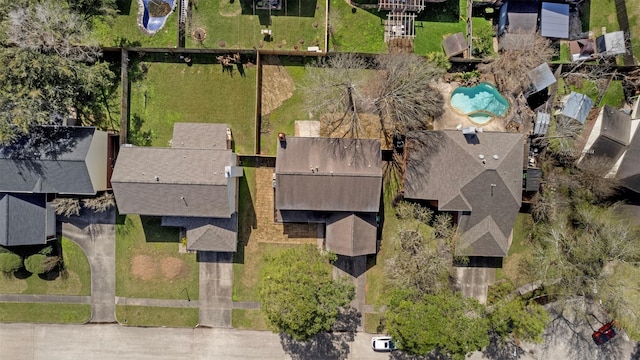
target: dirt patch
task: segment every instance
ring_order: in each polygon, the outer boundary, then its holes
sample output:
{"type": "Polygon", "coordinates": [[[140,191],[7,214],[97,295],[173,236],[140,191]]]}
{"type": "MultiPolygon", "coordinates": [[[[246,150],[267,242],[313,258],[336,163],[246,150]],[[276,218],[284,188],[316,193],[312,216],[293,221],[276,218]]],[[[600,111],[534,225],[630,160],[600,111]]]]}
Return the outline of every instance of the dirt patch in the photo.
{"type": "Polygon", "coordinates": [[[162,273],[165,278],[171,281],[177,277],[181,274],[184,268],[184,261],[181,259],[173,257],[170,257],[162,259],[161,270],[162,273]]]}
{"type": "Polygon", "coordinates": [[[295,85],[293,80],[284,67],[277,56],[270,55],[262,57],[262,100],[261,115],[267,115],[277,108],[286,100],[292,96],[295,89],[295,85]]]}
{"type": "Polygon", "coordinates": [[[79,275],[75,272],[71,271],[67,271],[64,275],[62,274],[52,281],[47,281],[47,294],[79,295],[81,291],[82,287],[81,281],[79,275]]]}
{"type": "Polygon", "coordinates": [[[132,259],[131,264],[131,270],[133,275],[137,278],[146,281],[150,280],[154,277],[157,272],[156,269],[156,265],[151,257],[147,255],[137,255],[132,259]]]}

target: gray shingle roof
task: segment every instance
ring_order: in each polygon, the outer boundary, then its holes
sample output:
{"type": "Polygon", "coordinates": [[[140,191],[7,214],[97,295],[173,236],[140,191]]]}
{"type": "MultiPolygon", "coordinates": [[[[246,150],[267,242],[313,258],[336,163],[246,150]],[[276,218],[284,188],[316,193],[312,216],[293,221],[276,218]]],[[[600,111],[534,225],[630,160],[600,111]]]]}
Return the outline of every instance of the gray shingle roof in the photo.
{"type": "Polygon", "coordinates": [[[229,218],[234,211],[230,197],[236,194],[228,194],[228,183],[237,181],[232,177],[226,177],[225,166],[236,165],[236,155],[229,150],[212,150],[138,147],[124,147],[120,150],[111,181],[117,202],[119,211],[126,214],[130,213],[146,215],[167,216],[222,217],[229,218]]]}
{"type": "Polygon", "coordinates": [[[237,213],[234,212],[230,218],[204,218],[182,217],[162,217],[162,226],[181,227],[186,229],[187,245],[187,250],[200,251],[236,252],[237,248],[237,236],[238,222],[237,213]]]}
{"type": "Polygon", "coordinates": [[[227,149],[227,132],[228,126],[224,124],[194,123],[180,123],[174,123],[172,143],[172,148],[207,149],[218,149],[222,150],[227,149]]]}
{"type": "Polygon", "coordinates": [[[537,29],[538,9],[537,1],[523,1],[517,2],[513,1],[509,1],[507,7],[509,30],[509,32],[531,33],[535,33],[537,29]]]}
{"type": "Polygon", "coordinates": [[[348,256],[357,256],[371,254],[375,254],[377,250],[377,238],[376,213],[334,213],[327,219],[326,228],[326,249],[337,254],[348,256]]]}
{"type": "Polygon", "coordinates": [[[463,255],[484,256],[506,256],[509,244],[508,240],[521,203],[522,183],[522,164],[524,153],[523,135],[519,134],[488,132],[476,134],[478,143],[468,143],[461,131],[452,130],[426,132],[420,146],[414,147],[409,139],[408,156],[404,189],[404,196],[409,199],[436,200],[441,211],[462,211],[458,224],[458,228],[462,235],[458,253],[463,255]]]}
{"type": "Polygon", "coordinates": [[[0,148],[0,191],[9,192],[42,193],[94,194],[99,190],[105,190],[96,185],[102,183],[106,184],[106,170],[107,166],[106,151],[106,133],[97,131],[94,127],[73,127],[44,126],[34,129],[30,135],[18,141],[12,145],[0,148]],[[99,140],[94,143],[94,135],[99,133],[104,141],[104,149],[97,149],[101,144],[99,140]],[[104,174],[104,179],[91,179],[104,174]]]}
{"type": "Polygon", "coordinates": [[[276,172],[276,192],[275,201],[277,209],[284,210],[378,212],[382,181],[382,167],[380,141],[367,139],[341,139],[319,138],[287,137],[286,147],[279,146],[277,151],[276,172]]]}
{"type": "Polygon", "coordinates": [[[55,228],[51,229],[51,221],[47,221],[49,217],[55,217],[51,208],[47,209],[45,194],[30,195],[24,194],[12,194],[0,193],[0,245],[5,246],[19,246],[26,245],[45,244],[47,240],[47,236],[51,236],[55,235],[55,228]]]}
{"type": "Polygon", "coordinates": [[[598,52],[602,55],[617,55],[626,53],[626,47],[624,35],[624,31],[616,31],[614,32],[607,33],[596,38],[596,45],[598,52]]]}

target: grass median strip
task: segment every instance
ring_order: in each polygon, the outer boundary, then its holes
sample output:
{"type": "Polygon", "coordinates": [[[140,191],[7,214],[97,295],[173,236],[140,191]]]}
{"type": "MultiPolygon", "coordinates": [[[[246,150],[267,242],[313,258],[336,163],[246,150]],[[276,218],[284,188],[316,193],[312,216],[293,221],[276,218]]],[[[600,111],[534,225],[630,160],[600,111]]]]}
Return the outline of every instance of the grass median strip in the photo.
{"type": "Polygon", "coordinates": [[[120,324],[132,326],[152,326],[157,327],[161,326],[172,327],[194,327],[198,324],[199,318],[199,308],[183,308],[161,307],[133,306],[116,306],[116,318],[120,324]]]}
{"type": "Polygon", "coordinates": [[[8,303],[0,303],[0,321],[5,322],[26,322],[49,323],[84,323],[90,320],[91,314],[91,305],[73,304],[37,303],[8,303]]]}

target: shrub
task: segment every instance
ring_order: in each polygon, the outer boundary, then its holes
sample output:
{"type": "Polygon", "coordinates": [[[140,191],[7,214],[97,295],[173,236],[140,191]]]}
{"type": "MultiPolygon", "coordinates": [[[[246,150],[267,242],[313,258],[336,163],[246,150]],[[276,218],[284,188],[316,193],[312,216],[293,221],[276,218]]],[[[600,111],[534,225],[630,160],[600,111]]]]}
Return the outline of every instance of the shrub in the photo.
{"type": "Polygon", "coordinates": [[[97,212],[104,212],[114,207],[115,203],[115,199],[112,193],[105,192],[103,195],[96,197],[82,200],[84,207],[91,209],[97,212]]]}
{"type": "Polygon", "coordinates": [[[0,253],[0,272],[8,274],[14,272],[22,267],[22,258],[18,255],[14,253],[9,252],[0,253]]]}
{"type": "Polygon", "coordinates": [[[52,270],[59,264],[60,258],[56,256],[51,257],[41,254],[35,254],[30,256],[26,259],[24,263],[27,270],[32,273],[37,274],[43,274],[48,272],[52,270]]]}
{"type": "Polygon", "coordinates": [[[53,206],[57,215],[61,215],[67,217],[74,216],[78,216],[80,212],[80,204],[78,199],[70,198],[56,198],[53,202],[53,206]]]}

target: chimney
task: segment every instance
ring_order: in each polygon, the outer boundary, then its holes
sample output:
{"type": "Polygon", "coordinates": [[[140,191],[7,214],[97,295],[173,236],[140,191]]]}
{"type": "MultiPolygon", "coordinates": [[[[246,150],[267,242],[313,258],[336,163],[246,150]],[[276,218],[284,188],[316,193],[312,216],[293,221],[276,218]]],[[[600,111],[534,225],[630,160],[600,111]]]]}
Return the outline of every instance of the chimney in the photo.
{"type": "Polygon", "coordinates": [[[285,133],[281,132],[279,133],[278,134],[278,138],[281,148],[286,148],[286,137],[285,133]]]}

